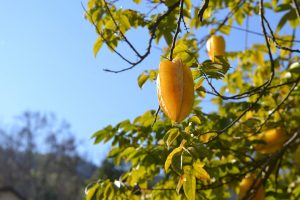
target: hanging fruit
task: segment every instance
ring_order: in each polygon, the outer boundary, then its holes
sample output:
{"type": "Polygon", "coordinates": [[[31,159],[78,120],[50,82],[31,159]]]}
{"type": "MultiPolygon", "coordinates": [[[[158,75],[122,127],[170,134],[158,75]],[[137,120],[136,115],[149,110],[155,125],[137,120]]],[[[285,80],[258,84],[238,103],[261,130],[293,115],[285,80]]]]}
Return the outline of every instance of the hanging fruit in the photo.
{"type": "Polygon", "coordinates": [[[194,84],[192,74],[190,68],[183,64],[181,58],[175,58],[173,61],[165,60],[160,63],[158,75],[157,80],[157,90],[160,106],[162,110],[171,120],[176,122],[180,122],[186,118],[192,110],[194,99],[194,84]]]}
{"type": "Polygon", "coordinates": [[[239,200],[245,199],[245,195],[248,195],[248,199],[247,197],[246,200],[251,200],[249,199],[256,200],[264,200],[265,198],[265,191],[263,186],[261,182],[262,181],[259,177],[256,181],[255,179],[256,179],[255,175],[248,175],[248,176],[244,178],[241,182],[239,186],[239,190],[238,199],[239,200]],[[257,190],[253,193],[251,194],[249,190],[252,188],[257,190]],[[256,185],[252,186],[254,182],[255,180],[255,184],[256,185]],[[257,185],[261,184],[260,185],[260,186],[257,185]]]}
{"type": "Polygon", "coordinates": [[[284,129],[285,128],[279,127],[276,128],[267,130],[257,135],[255,139],[262,140],[266,143],[264,144],[257,144],[254,146],[255,150],[259,152],[264,154],[273,153],[281,149],[284,143],[288,138],[284,129]]]}
{"type": "Polygon", "coordinates": [[[225,41],[223,37],[223,36],[212,35],[208,40],[206,44],[206,46],[208,53],[210,59],[214,62],[215,62],[215,56],[224,56],[225,52],[225,41]]]}

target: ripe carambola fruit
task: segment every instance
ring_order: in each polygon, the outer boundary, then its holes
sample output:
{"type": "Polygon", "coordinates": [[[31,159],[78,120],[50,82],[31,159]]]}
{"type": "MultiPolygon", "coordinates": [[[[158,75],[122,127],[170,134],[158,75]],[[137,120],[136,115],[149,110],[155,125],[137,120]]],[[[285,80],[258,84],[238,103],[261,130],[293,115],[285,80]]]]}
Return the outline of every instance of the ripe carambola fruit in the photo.
{"type": "Polygon", "coordinates": [[[192,74],[190,68],[183,64],[181,58],[175,58],[173,61],[165,60],[160,63],[158,75],[157,80],[157,90],[160,106],[162,110],[171,120],[176,122],[180,122],[186,118],[191,111],[193,106],[194,100],[194,84],[192,74]]]}
{"type": "Polygon", "coordinates": [[[265,193],[263,185],[259,182],[261,182],[261,179],[257,179],[256,182],[255,180],[255,176],[254,175],[250,175],[250,176],[244,178],[241,182],[239,186],[239,190],[238,199],[239,200],[245,199],[244,198],[246,194],[247,196],[249,189],[256,189],[255,194],[252,194],[248,196],[247,200],[251,200],[249,199],[256,200],[264,200],[265,198],[265,193]],[[254,182],[255,181],[255,185],[255,186],[252,187],[252,185],[254,182]],[[258,184],[260,184],[259,188],[257,188],[258,184]]]}
{"type": "Polygon", "coordinates": [[[215,61],[215,56],[223,56],[225,53],[225,41],[223,37],[222,36],[218,36],[214,35],[210,37],[207,42],[206,45],[209,57],[211,60],[215,61]]]}
{"type": "Polygon", "coordinates": [[[284,129],[285,128],[279,127],[276,128],[267,130],[263,132],[258,135],[257,134],[257,139],[262,140],[266,143],[264,144],[257,144],[254,146],[255,150],[259,152],[264,154],[273,153],[281,149],[284,143],[288,138],[284,129]]]}

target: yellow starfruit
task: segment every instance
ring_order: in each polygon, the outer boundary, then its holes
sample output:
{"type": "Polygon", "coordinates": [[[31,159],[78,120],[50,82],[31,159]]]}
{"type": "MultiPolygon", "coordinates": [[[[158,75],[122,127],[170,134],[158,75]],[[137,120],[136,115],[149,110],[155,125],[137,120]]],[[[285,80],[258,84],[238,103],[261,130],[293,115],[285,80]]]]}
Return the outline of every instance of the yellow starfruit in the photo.
{"type": "Polygon", "coordinates": [[[160,63],[158,75],[157,80],[157,89],[158,97],[161,109],[172,121],[176,122],[180,122],[188,116],[192,109],[194,101],[194,83],[191,71],[189,67],[184,64],[180,58],[175,58],[173,61],[165,60],[160,63]]]}
{"type": "Polygon", "coordinates": [[[206,44],[206,47],[208,52],[209,58],[213,61],[215,61],[215,56],[224,56],[225,52],[225,41],[223,37],[222,36],[212,35],[208,40],[206,44]]]}

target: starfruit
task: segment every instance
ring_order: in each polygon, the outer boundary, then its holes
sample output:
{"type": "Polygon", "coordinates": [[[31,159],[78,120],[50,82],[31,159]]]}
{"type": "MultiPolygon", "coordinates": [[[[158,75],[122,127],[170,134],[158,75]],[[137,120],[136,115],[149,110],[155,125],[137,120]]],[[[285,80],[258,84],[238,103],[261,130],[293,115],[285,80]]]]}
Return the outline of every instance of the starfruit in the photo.
{"type": "Polygon", "coordinates": [[[249,175],[242,180],[239,187],[238,200],[246,199],[247,200],[253,199],[254,200],[264,200],[265,198],[265,190],[261,182],[262,181],[259,177],[256,181],[256,176],[252,174],[250,175],[249,175]],[[249,191],[251,188],[257,190],[253,193],[252,193],[249,191]],[[245,194],[246,195],[248,194],[247,198],[245,198],[245,194]],[[254,183],[255,180],[255,185],[253,185],[254,183]],[[259,184],[259,188],[258,186],[259,184]]]}
{"type": "Polygon", "coordinates": [[[283,145],[288,138],[288,137],[283,127],[278,127],[276,128],[267,130],[261,133],[256,136],[256,139],[262,140],[266,143],[262,144],[257,144],[254,146],[255,150],[263,154],[267,154],[276,152],[277,151],[282,148],[283,145]]]}
{"type": "Polygon", "coordinates": [[[215,61],[215,56],[224,56],[225,52],[225,41],[223,37],[222,36],[212,35],[208,40],[206,44],[206,47],[208,52],[209,58],[213,61],[215,61]]]}
{"type": "Polygon", "coordinates": [[[180,58],[176,58],[172,61],[166,60],[160,62],[158,77],[157,78],[157,90],[160,106],[162,110],[172,121],[176,122],[180,122],[188,116],[192,109],[194,101],[194,84],[192,74],[190,68],[185,65],[180,58]]]}

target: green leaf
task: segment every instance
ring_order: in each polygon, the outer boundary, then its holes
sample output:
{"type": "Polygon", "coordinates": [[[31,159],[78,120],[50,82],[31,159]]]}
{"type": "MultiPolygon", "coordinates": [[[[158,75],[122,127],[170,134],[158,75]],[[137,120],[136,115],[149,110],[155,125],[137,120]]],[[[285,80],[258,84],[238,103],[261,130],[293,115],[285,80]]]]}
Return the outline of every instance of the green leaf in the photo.
{"type": "Polygon", "coordinates": [[[191,10],[192,4],[191,0],[185,0],[184,2],[186,7],[189,11],[190,8],[191,10]]]}
{"type": "Polygon", "coordinates": [[[275,9],[275,12],[280,12],[288,10],[291,10],[292,8],[290,4],[280,4],[282,5],[277,5],[279,6],[275,7],[274,11],[275,9]]]}
{"type": "Polygon", "coordinates": [[[157,79],[157,70],[150,70],[149,73],[149,79],[151,82],[157,79]]]}
{"type": "Polygon", "coordinates": [[[181,175],[179,178],[178,185],[177,183],[176,190],[176,191],[178,195],[183,184],[185,179],[184,180],[184,175],[181,175]]]}
{"type": "Polygon", "coordinates": [[[131,28],[131,27],[130,23],[128,19],[124,14],[123,16],[121,12],[120,21],[122,25],[122,27],[123,25],[126,30],[127,30],[131,28]]]}
{"type": "Polygon", "coordinates": [[[208,180],[210,179],[210,175],[207,173],[205,169],[203,169],[204,163],[201,163],[200,160],[197,160],[197,161],[193,163],[194,174],[197,179],[204,180],[208,180]]]}
{"type": "Polygon", "coordinates": [[[185,166],[183,167],[184,171],[184,179],[183,187],[184,193],[188,200],[195,200],[196,186],[196,179],[193,173],[191,166],[185,166]]]}
{"type": "Polygon", "coordinates": [[[90,186],[87,190],[87,187],[85,192],[86,196],[85,200],[92,200],[92,199],[95,194],[95,193],[97,190],[99,186],[99,184],[98,183],[94,184],[91,188],[90,186]]]}
{"type": "Polygon", "coordinates": [[[144,72],[138,77],[138,84],[141,89],[142,87],[147,80],[148,80],[149,76],[149,75],[144,72]]]}
{"type": "Polygon", "coordinates": [[[133,0],[133,2],[135,2],[137,4],[141,3],[142,0],[133,0]]]}
{"type": "Polygon", "coordinates": [[[95,57],[96,57],[96,56],[103,44],[103,40],[102,37],[99,36],[94,44],[93,52],[95,57]]]}
{"type": "Polygon", "coordinates": [[[201,121],[199,117],[195,115],[196,116],[192,116],[189,120],[189,121],[199,125],[200,123],[201,125],[201,121]]]}
{"type": "Polygon", "coordinates": [[[180,134],[180,132],[178,128],[173,128],[171,129],[167,132],[168,136],[166,143],[169,148],[172,144],[180,134]]]}
{"type": "Polygon", "coordinates": [[[289,14],[290,13],[286,13],[280,20],[277,26],[276,31],[277,32],[279,32],[286,23],[290,17],[289,14]]]}
{"type": "Polygon", "coordinates": [[[300,63],[298,62],[294,62],[296,63],[291,64],[288,70],[289,71],[292,73],[300,74],[300,63]]]}
{"type": "Polygon", "coordinates": [[[164,166],[166,172],[169,168],[172,162],[173,156],[176,154],[181,152],[183,148],[182,147],[181,145],[180,147],[178,147],[174,149],[173,150],[167,157],[166,162],[165,160],[165,164],[164,166]]]}

